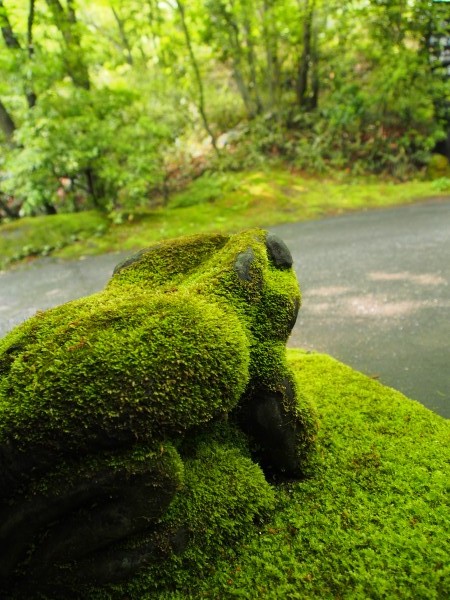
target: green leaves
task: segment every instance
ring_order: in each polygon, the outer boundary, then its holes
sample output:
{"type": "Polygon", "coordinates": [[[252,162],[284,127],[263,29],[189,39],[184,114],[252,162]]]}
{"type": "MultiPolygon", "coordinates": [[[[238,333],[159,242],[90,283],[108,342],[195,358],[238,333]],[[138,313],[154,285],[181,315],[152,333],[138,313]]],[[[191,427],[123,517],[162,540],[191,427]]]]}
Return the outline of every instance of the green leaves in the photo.
{"type": "MultiPolygon", "coordinates": [[[[166,204],[171,193],[209,169],[239,169],[282,158],[299,168],[324,172],[328,167],[349,169],[357,174],[369,171],[405,178],[427,163],[434,145],[445,136],[449,83],[427,54],[426,39],[432,29],[442,33],[441,16],[423,0],[410,2],[326,3],[321,0],[219,0],[174,2],[101,0],[67,3],[50,0],[36,3],[32,20],[27,3],[5,0],[1,4],[3,28],[0,57],[0,100],[11,120],[3,112],[1,145],[6,159],[1,172],[2,190],[23,204],[22,214],[73,211],[95,208],[108,211],[166,204]],[[212,157],[211,141],[216,139],[219,157],[212,157]],[[70,180],[70,190],[60,186],[61,178],[70,180]]],[[[198,203],[187,199],[182,205],[198,203]]]]}

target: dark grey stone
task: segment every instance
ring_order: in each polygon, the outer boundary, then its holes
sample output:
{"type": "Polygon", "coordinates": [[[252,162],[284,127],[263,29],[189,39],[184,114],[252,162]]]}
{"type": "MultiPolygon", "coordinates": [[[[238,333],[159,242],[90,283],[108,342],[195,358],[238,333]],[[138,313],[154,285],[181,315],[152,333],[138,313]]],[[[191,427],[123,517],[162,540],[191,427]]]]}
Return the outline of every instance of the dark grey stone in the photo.
{"type": "Polygon", "coordinates": [[[249,391],[247,397],[243,402],[243,406],[238,416],[238,420],[242,429],[255,441],[255,449],[254,454],[267,474],[272,475],[277,474],[282,476],[293,477],[302,476],[297,452],[298,446],[297,436],[299,424],[295,417],[295,393],[292,385],[287,377],[279,385],[279,391],[275,391],[264,386],[256,387],[249,391]]]}

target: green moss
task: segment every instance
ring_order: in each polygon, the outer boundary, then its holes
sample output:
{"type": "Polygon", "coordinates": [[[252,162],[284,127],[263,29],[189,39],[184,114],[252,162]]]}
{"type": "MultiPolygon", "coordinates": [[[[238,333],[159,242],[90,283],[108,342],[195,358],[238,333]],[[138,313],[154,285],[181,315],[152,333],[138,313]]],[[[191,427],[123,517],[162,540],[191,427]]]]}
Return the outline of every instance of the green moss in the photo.
{"type": "Polygon", "coordinates": [[[100,472],[124,473],[125,479],[149,475],[148,485],[168,487],[167,510],[153,521],[153,530],[111,547],[111,552],[131,552],[149,545],[160,553],[128,583],[80,593],[82,598],[103,599],[265,598],[446,598],[450,594],[449,539],[450,424],[426,408],[325,356],[290,350],[286,361],[285,339],[301,293],[289,268],[276,268],[265,249],[265,233],[255,229],[236,236],[198,236],[156,246],[119,269],[106,291],[35,316],[0,342],[0,439],[34,452],[50,447],[53,458],[61,451],[64,463],[33,474],[31,486],[16,490],[15,501],[44,502],[81,482],[92,480],[100,472]],[[239,431],[239,409],[261,389],[281,399],[282,408],[295,423],[295,460],[309,467],[307,479],[270,486],[250,453],[256,445],[239,431]],[[102,449],[101,431],[116,442],[114,452],[102,449]],[[241,273],[236,270],[236,257],[243,256],[241,273]],[[310,406],[315,405],[321,428],[316,432],[316,415],[310,406]],[[316,436],[318,452],[311,453],[316,436]]]}
{"type": "Polygon", "coordinates": [[[180,456],[173,444],[165,442],[151,447],[143,445],[137,445],[123,453],[118,453],[114,451],[107,451],[86,457],[82,460],[62,461],[58,462],[55,469],[46,476],[36,481],[27,489],[26,494],[30,501],[35,503],[40,496],[45,497],[50,487],[55,497],[62,497],[69,487],[77,488],[80,484],[84,485],[91,478],[95,478],[100,472],[104,478],[109,473],[122,471],[125,479],[137,476],[148,475],[149,486],[154,488],[165,485],[168,480],[177,491],[184,486],[184,466],[180,456]]]}
{"type": "Polygon", "coordinates": [[[108,229],[108,223],[106,217],[96,212],[92,211],[74,214],[61,214],[43,217],[25,218],[5,224],[0,226],[0,269],[4,268],[13,262],[31,256],[45,256],[79,241],[94,238],[103,234],[108,229]]]}
{"type": "Polygon", "coordinates": [[[104,434],[120,440],[122,435],[144,441],[151,440],[156,432],[173,433],[182,431],[230,410],[237,402],[248,381],[248,349],[244,334],[237,318],[199,297],[183,293],[172,294],[154,294],[150,297],[137,294],[106,299],[103,293],[82,302],[70,303],[34,318],[34,330],[30,332],[31,323],[27,323],[22,338],[14,332],[12,346],[7,336],[3,343],[6,349],[1,362],[11,362],[8,373],[0,383],[1,406],[0,439],[11,436],[19,446],[44,445],[51,439],[56,451],[60,447],[66,451],[87,450],[95,443],[99,427],[104,434]]]}
{"type": "Polygon", "coordinates": [[[211,570],[211,556],[232,556],[232,549],[237,542],[244,542],[255,530],[255,523],[262,523],[274,506],[274,490],[267,482],[261,469],[251,460],[246,441],[235,429],[223,425],[218,429],[212,430],[207,437],[201,435],[196,444],[190,442],[189,454],[185,458],[185,487],[171,505],[163,521],[171,530],[183,529],[190,541],[186,551],[178,556],[173,554],[168,561],[147,572],[136,589],[157,589],[164,585],[180,588],[195,584],[198,579],[211,570]]]}
{"type": "MultiPolygon", "coordinates": [[[[237,542],[245,543],[251,539],[256,527],[260,527],[274,508],[274,490],[267,482],[260,468],[251,460],[245,437],[233,426],[223,423],[214,426],[191,438],[180,450],[184,460],[185,484],[183,492],[176,497],[162,521],[165,530],[170,532],[179,545],[189,542],[186,550],[166,555],[163,561],[156,561],[126,585],[110,586],[101,590],[89,588],[83,590],[83,594],[93,600],[122,599],[124,594],[135,599],[154,594],[159,595],[161,589],[182,589],[193,586],[199,579],[214,571],[214,557],[233,558],[233,548],[237,542]]],[[[138,547],[147,541],[145,535],[133,542],[133,547],[138,547]]]]}
{"type": "Polygon", "coordinates": [[[265,379],[278,386],[274,372],[283,368],[284,345],[299,296],[298,286],[292,270],[279,271],[268,262],[263,231],[251,231],[234,236],[198,236],[162,243],[121,266],[105,290],[88,298],[74,301],[37,315],[13,331],[0,342],[0,370],[4,375],[0,384],[0,440],[12,437],[18,445],[44,445],[50,438],[55,448],[89,448],[100,428],[106,434],[114,437],[116,431],[131,429],[130,434],[143,441],[151,439],[155,431],[179,432],[233,409],[247,385],[250,373],[264,379],[264,368],[269,371],[265,379]],[[253,246],[255,253],[250,281],[241,281],[234,268],[235,256],[253,246]],[[269,341],[264,342],[265,362],[260,362],[260,340],[282,341],[272,354],[269,341]]]}
{"type": "Polygon", "coordinates": [[[90,591],[87,596],[93,600],[113,600],[126,597],[132,600],[159,600],[197,598],[298,599],[375,598],[445,599],[450,594],[450,571],[448,565],[450,530],[449,490],[450,472],[450,423],[394,390],[385,387],[326,356],[289,350],[289,364],[305,397],[315,402],[321,421],[315,474],[304,481],[279,484],[270,489],[256,466],[249,461],[244,441],[237,430],[224,424],[191,439],[189,444],[179,449],[183,456],[187,494],[172,505],[166,519],[174,526],[183,522],[186,515],[195,544],[185,556],[173,555],[166,567],[160,564],[144,570],[128,584],[90,591]]]}
{"type": "Polygon", "coordinates": [[[280,598],[316,599],[349,598],[362,599],[400,598],[442,600],[450,595],[450,572],[448,561],[450,550],[450,423],[417,403],[326,356],[292,350],[288,352],[298,385],[306,397],[315,401],[320,419],[316,473],[303,482],[279,484],[275,490],[277,507],[273,517],[262,526],[255,527],[252,540],[243,544],[230,556],[216,553],[206,572],[194,582],[176,591],[168,589],[144,594],[145,586],[132,599],[241,598],[253,599],[264,598],[276,600],[280,598]]]}

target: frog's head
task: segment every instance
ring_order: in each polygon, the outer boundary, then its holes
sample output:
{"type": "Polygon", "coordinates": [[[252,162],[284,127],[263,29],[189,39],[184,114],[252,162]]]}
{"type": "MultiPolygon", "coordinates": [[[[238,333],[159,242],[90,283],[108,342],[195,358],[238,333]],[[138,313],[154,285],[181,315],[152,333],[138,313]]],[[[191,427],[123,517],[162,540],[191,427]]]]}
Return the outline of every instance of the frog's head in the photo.
{"type": "Polygon", "coordinates": [[[275,235],[260,229],[251,229],[234,235],[208,234],[189,236],[161,242],[138,253],[117,266],[108,287],[112,292],[128,288],[151,292],[157,291],[193,293],[208,297],[237,312],[244,326],[259,343],[271,340],[286,341],[295,323],[300,305],[300,291],[292,265],[293,261],[289,250],[283,241],[275,235]]]}
{"type": "Polygon", "coordinates": [[[300,290],[293,267],[292,255],[284,242],[277,235],[264,231],[260,231],[239,240],[240,250],[237,254],[233,267],[233,275],[244,290],[244,296],[250,307],[244,312],[252,318],[251,328],[260,343],[270,339],[286,342],[296,321],[301,301],[300,290]]]}
{"type": "Polygon", "coordinates": [[[300,292],[295,273],[292,267],[293,261],[290,251],[282,240],[272,233],[259,229],[252,229],[228,236],[221,236],[213,252],[208,255],[204,255],[201,264],[184,278],[184,283],[191,293],[208,296],[235,311],[255,342],[264,343],[271,341],[286,342],[295,323],[300,305],[300,292]]]}

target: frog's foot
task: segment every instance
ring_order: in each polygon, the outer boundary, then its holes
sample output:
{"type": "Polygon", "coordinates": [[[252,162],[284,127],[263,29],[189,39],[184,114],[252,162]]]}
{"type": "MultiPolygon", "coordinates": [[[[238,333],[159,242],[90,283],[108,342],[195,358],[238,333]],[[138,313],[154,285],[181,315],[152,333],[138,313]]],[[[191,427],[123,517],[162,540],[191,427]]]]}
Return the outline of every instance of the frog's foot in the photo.
{"type": "Polygon", "coordinates": [[[46,587],[49,580],[76,581],[106,582],[128,576],[156,555],[156,544],[149,540],[138,551],[132,547],[114,551],[115,544],[145,532],[157,531],[157,522],[164,513],[182,483],[182,462],[175,449],[167,445],[158,449],[140,448],[117,455],[110,453],[95,457],[85,457],[82,463],[67,463],[31,486],[23,496],[18,496],[2,504],[0,516],[0,589],[33,584],[33,588],[46,587]]]}

